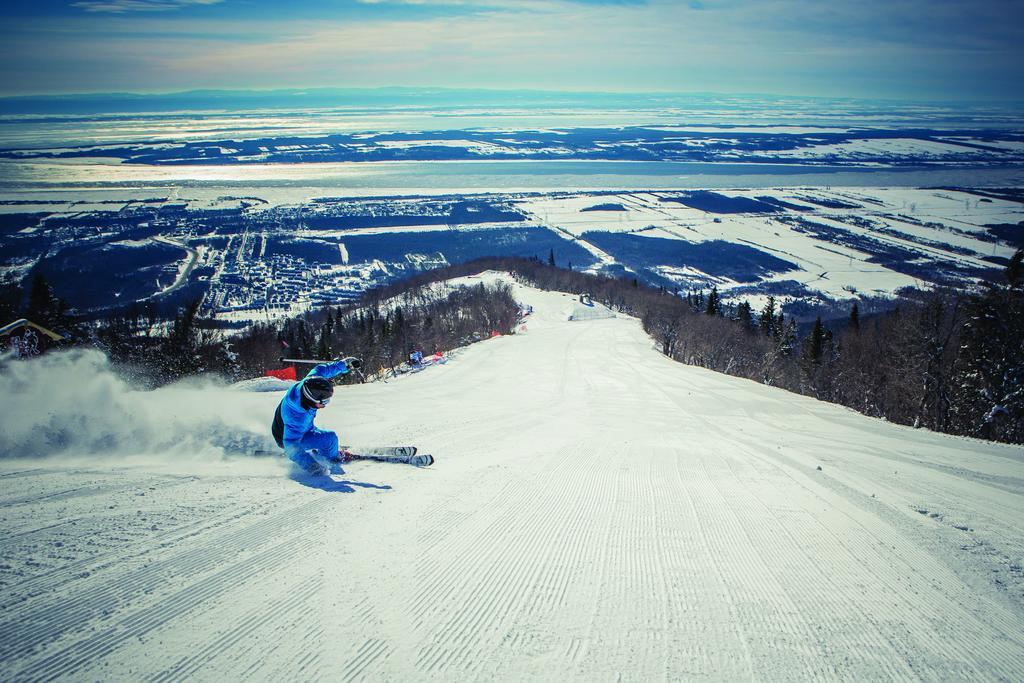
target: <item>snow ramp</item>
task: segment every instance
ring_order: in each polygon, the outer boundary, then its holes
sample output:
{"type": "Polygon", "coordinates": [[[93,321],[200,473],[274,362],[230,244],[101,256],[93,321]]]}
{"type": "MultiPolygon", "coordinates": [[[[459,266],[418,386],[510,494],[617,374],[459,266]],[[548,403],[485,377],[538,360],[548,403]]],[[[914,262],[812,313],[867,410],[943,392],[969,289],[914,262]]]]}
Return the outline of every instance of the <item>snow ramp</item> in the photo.
{"type": "MultiPolygon", "coordinates": [[[[517,297],[534,307],[529,333],[490,339],[463,350],[435,371],[341,389],[317,421],[349,443],[414,443],[438,457],[431,469],[357,461],[330,484],[291,478],[278,458],[228,458],[211,446],[189,451],[161,441],[158,450],[127,440],[116,454],[53,445],[48,456],[0,461],[3,609],[0,613],[0,677],[4,680],[580,680],[1024,680],[1024,449],[900,428],[800,396],[672,362],[658,354],[633,318],[567,322],[572,297],[516,286],[517,297]]],[[[185,385],[120,402],[118,410],[153,409],[147,434],[159,435],[159,418],[185,425],[197,412],[220,411],[222,422],[245,430],[270,419],[278,395],[185,385]]]]}
{"type": "Polygon", "coordinates": [[[570,310],[567,317],[568,321],[582,321],[607,319],[616,317],[615,312],[604,306],[596,303],[589,304],[584,304],[576,303],[570,310]]]}

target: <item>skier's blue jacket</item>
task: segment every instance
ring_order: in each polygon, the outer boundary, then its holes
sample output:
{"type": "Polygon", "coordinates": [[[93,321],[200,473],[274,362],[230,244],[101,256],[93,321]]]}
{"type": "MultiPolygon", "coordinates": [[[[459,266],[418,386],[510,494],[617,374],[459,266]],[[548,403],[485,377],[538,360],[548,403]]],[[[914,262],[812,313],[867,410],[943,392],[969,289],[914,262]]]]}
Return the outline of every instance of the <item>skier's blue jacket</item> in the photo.
{"type": "Polygon", "coordinates": [[[291,451],[295,450],[305,442],[311,442],[320,435],[337,437],[334,433],[318,429],[313,423],[318,409],[314,407],[307,408],[303,405],[302,386],[309,377],[331,378],[350,371],[344,360],[334,362],[317,365],[303,379],[292,386],[279,404],[272,428],[273,435],[279,444],[291,458],[291,451]]]}

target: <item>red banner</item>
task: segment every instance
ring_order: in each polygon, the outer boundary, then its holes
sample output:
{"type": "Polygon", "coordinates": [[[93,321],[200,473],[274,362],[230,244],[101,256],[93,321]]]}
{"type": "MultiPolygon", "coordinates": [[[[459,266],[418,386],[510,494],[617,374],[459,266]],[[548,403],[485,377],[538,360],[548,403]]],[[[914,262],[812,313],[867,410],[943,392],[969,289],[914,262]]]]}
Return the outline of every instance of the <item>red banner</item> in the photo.
{"type": "Polygon", "coordinates": [[[280,370],[269,370],[264,374],[269,377],[273,377],[284,380],[290,380],[294,381],[298,379],[294,365],[280,370]]]}

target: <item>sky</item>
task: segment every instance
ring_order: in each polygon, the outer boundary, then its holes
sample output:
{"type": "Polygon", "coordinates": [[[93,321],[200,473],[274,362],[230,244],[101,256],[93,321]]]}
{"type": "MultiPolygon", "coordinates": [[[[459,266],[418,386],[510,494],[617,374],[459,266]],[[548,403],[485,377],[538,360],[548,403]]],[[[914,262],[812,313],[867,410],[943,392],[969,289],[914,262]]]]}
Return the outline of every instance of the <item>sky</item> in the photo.
{"type": "Polygon", "coordinates": [[[6,0],[0,10],[0,96],[100,92],[170,92],[195,89],[366,88],[389,86],[619,92],[710,92],[971,102],[1024,101],[1024,3],[1020,0],[491,0],[321,0],[285,2],[275,0],[6,0]]]}

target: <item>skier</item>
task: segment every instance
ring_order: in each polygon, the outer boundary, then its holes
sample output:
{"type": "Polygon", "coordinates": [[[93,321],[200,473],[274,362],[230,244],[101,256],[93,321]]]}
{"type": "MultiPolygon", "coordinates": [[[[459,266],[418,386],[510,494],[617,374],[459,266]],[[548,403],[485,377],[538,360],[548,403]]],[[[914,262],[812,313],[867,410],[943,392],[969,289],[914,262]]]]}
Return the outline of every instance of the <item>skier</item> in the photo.
{"type": "Polygon", "coordinates": [[[335,432],[319,429],[313,423],[318,409],[324,408],[331,400],[334,388],[330,378],[360,369],[361,361],[357,358],[349,357],[342,360],[317,365],[300,381],[291,387],[277,407],[272,426],[272,433],[279,447],[283,448],[287,457],[310,474],[323,475],[330,471],[324,460],[333,465],[341,462],[338,436],[335,432]]]}

